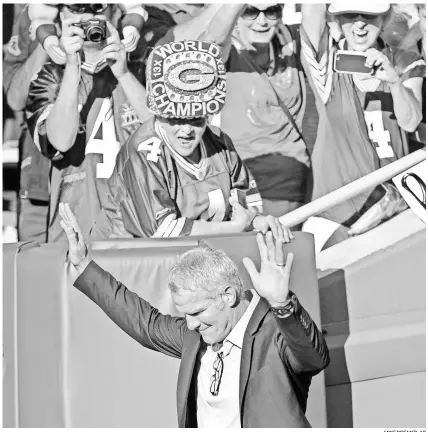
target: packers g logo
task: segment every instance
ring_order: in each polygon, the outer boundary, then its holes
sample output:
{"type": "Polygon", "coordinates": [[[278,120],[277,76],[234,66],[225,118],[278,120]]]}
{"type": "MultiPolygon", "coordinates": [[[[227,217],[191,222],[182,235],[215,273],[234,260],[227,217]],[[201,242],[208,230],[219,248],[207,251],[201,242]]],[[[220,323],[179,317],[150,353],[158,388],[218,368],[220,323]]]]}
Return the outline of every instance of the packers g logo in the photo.
{"type": "Polygon", "coordinates": [[[214,81],[217,79],[217,75],[211,66],[205,63],[199,62],[181,62],[181,63],[171,66],[167,73],[166,82],[180,92],[195,92],[203,90],[213,85],[214,81]]]}

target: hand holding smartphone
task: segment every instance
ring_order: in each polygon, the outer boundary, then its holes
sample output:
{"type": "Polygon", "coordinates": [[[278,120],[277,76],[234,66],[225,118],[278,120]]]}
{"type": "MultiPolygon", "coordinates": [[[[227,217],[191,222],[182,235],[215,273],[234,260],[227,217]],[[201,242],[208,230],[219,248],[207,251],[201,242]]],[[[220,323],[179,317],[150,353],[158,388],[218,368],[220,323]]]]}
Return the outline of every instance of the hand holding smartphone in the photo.
{"type": "Polygon", "coordinates": [[[334,53],[333,69],[335,72],[349,74],[358,74],[368,76],[373,76],[375,72],[374,68],[367,67],[365,63],[367,58],[365,54],[360,52],[351,51],[343,50],[339,50],[334,53]]]}
{"type": "Polygon", "coordinates": [[[247,206],[246,193],[239,189],[235,188],[230,191],[230,197],[236,199],[241,206],[247,209],[248,208],[247,206]]]}

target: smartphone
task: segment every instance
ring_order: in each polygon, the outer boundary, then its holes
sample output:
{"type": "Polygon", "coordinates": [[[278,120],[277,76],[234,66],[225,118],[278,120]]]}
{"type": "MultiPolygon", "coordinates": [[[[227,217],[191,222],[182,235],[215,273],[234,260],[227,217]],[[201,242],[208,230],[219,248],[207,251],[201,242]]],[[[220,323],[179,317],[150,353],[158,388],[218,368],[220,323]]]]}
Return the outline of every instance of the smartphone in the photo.
{"type": "Polygon", "coordinates": [[[247,206],[246,193],[239,189],[235,188],[230,191],[230,196],[231,198],[235,198],[242,207],[247,208],[249,208],[247,206]]]}
{"type": "Polygon", "coordinates": [[[333,70],[339,73],[370,75],[374,75],[374,68],[367,67],[365,64],[366,60],[366,56],[362,53],[357,52],[353,51],[339,50],[334,53],[333,70]]]}

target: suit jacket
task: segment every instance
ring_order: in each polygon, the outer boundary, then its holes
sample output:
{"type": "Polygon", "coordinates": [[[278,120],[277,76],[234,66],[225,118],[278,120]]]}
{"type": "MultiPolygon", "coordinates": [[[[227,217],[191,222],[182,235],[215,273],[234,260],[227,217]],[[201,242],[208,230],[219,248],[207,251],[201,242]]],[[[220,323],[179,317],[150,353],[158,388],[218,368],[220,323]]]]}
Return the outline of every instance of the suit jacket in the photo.
{"type": "MultiPolygon", "coordinates": [[[[266,300],[261,298],[250,320],[245,333],[242,351],[239,384],[239,399],[241,423],[242,427],[311,427],[305,416],[307,397],[312,377],[328,366],[329,360],[328,349],[322,335],[308,314],[298,301],[294,314],[286,318],[278,318],[272,313],[266,300]]],[[[164,315],[139,296],[128,289],[92,261],[75,282],[75,286],[97,304],[120,327],[133,338],[147,348],[181,359],[177,388],[177,406],[178,422],[180,427],[197,427],[196,414],[195,364],[201,343],[201,334],[187,328],[185,318],[164,315]]]]}

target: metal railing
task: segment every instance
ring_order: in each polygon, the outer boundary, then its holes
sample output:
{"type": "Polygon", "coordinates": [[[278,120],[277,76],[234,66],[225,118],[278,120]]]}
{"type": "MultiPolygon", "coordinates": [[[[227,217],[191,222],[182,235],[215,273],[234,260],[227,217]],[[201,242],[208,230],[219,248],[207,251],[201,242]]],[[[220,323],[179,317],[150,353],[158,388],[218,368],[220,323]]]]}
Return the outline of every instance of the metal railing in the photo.
{"type": "Polygon", "coordinates": [[[423,149],[410,154],[357,180],[348,184],[289,213],[280,217],[280,222],[287,227],[292,227],[306,221],[309,217],[318,215],[324,211],[356,196],[369,189],[373,188],[382,183],[396,176],[426,159],[426,151],[423,149]]]}

